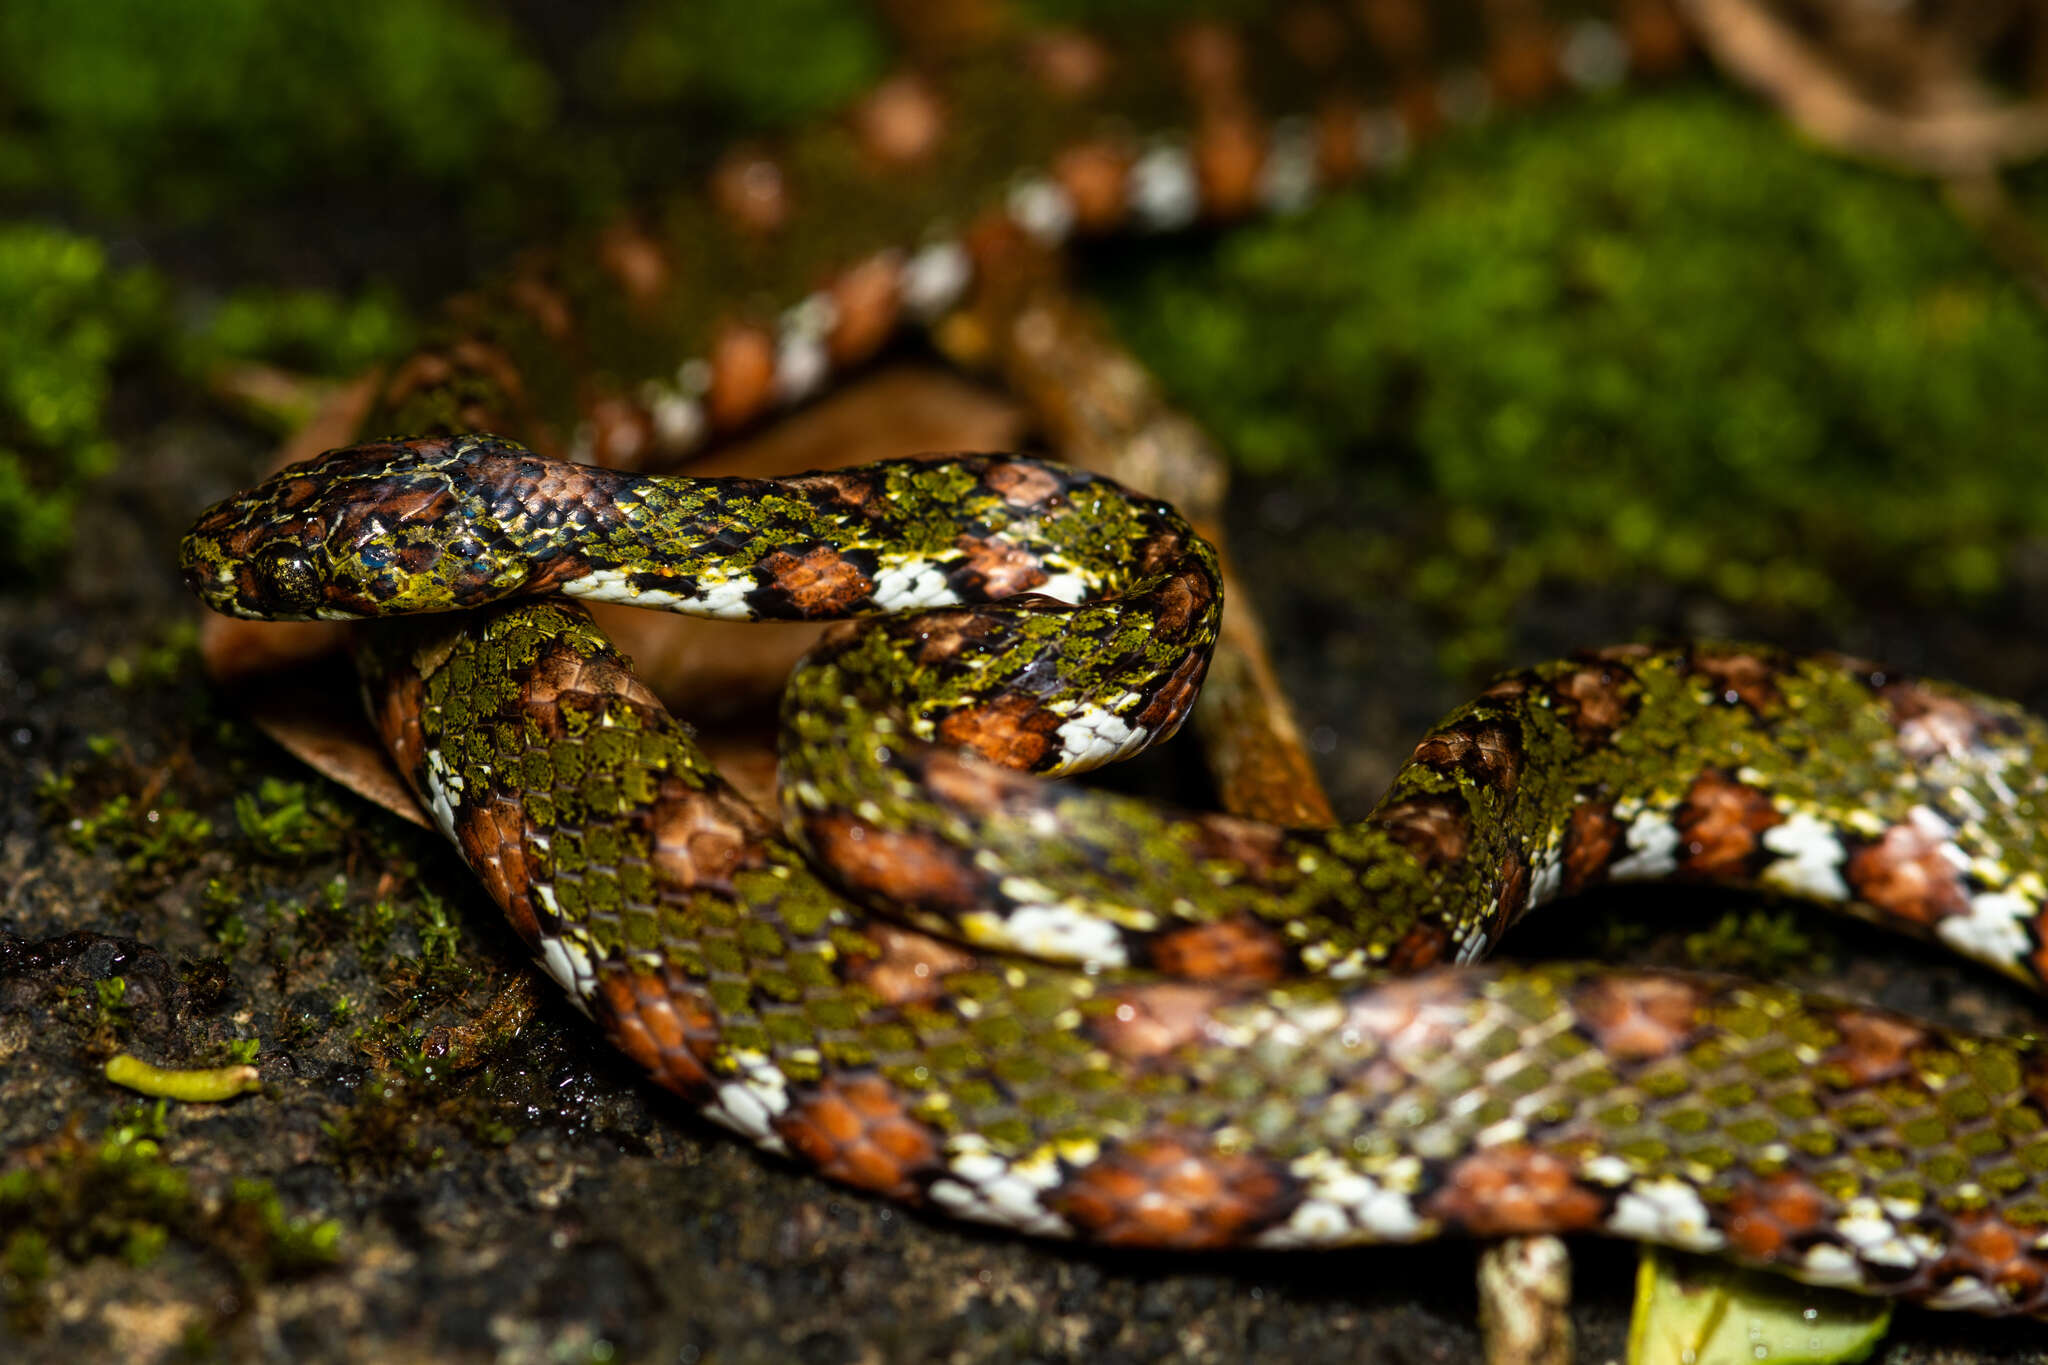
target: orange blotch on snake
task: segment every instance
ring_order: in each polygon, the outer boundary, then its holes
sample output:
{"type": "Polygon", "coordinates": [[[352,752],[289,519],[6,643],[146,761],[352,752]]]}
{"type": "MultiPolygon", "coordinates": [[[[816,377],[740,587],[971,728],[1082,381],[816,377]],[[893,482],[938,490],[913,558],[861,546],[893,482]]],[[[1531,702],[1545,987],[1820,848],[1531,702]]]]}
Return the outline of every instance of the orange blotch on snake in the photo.
{"type": "Polygon", "coordinates": [[[1215,1008],[1231,996],[1214,986],[1171,982],[1130,988],[1105,1001],[1110,1008],[1090,1018],[1089,1032],[1110,1054],[1130,1061],[1151,1061],[1171,1054],[1184,1045],[1201,1040],[1215,1008]]]}
{"type": "Polygon", "coordinates": [[[901,267],[895,255],[885,253],[873,256],[841,274],[829,288],[836,318],[826,340],[828,355],[834,367],[845,369],[868,359],[882,346],[896,326],[899,317],[901,267]]]}
{"type": "Polygon", "coordinates": [[[1750,652],[1720,652],[1702,650],[1695,653],[1691,662],[1695,671],[1705,677],[1715,698],[1725,703],[1741,703],[1760,714],[1782,703],[1782,694],[1778,686],[1779,668],[1770,662],[1750,652]]]}
{"type": "Polygon", "coordinates": [[[1788,1245],[1813,1233],[1820,1225],[1830,1202],[1807,1178],[1788,1172],[1757,1180],[1744,1180],[1728,1199],[1725,1229],[1733,1248],[1748,1257],[1763,1260],[1777,1259],[1788,1245]]]}
{"type": "Polygon", "coordinates": [[[1649,1061],[1678,1053],[1699,1026],[1705,1001],[1700,986],[1675,977],[1647,975],[1595,979],[1578,990],[1573,1001],[1582,1023],[1602,1050],[1617,1061],[1649,1061]]]}
{"type": "Polygon", "coordinates": [[[1374,821],[1392,840],[1410,853],[1423,868],[1431,869],[1455,864],[1465,856],[1470,840],[1470,816],[1461,800],[1447,795],[1427,795],[1407,798],[1384,808],[1375,814],[1374,821]]]}
{"type": "Polygon", "coordinates": [[[1606,803],[1588,802],[1574,806],[1568,818],[1565,836],[1562,887],[1567,894],[1576,893],[1603,876],[1621,842],[1623,830],[1613,816],[1612,807],[1606,803]]]}
{"type": "Polygon", "coordinates": [[[1423,1205],[1426,1213],[1482,1237],[1546,1232],[1571,1232],[1594,1226],[1605,1213],[1606,1201],[1600,1194],[1576,1182],[1571,1165],[1548,1151],[1517,1142],[1483,1149],[1454,1163],[1446,1172],[1444,1183],[1423,1205]]]}
{"type": "Polygon", "coordinates": [[[1711,878],[1739,875],[1759,846],[1762,833],[1782,822],[1767,793],[1711,770],[1701,774],[1688,791],[1676,821],[1684,846],[1679,867],[1690,875],[1711,878]]]}
{"type": "Polygon", "coordinates": [[[1936,758],[1960,756],[1981,745],[1987,731],[1999,724],[2002,718],[1913,679],[1885,685],[1879,693],[1897,726],[1899,747],[1909,760],[1920,764],[1936,758]]]}
{"type": "Polygon", "coordinates": [[[1524,755],[1520,734],[1512,725],[1489,719],[1474,719],[1440,730],[1424,739],[1415,750],[1412,760],[1441,770],[1456,769],[1499,791],[1510,791],[1519,783],[1524,755]]]}
{"type": "Polygon", "coordinates": [[[1037,464],[1018,462],[991,463],[982,474],[982,482],[1011,505],[1024,508],[1037,507],[1046,504],[1061,491],[1061,482],[1052,472],[1037,464]]]}
{"type": "Polygon", "coordinates": [[[2020,1311],[2039,1312],[2044,1287],[2048,1287],[2048,1268],[2034,1249],[2041,1229],[2016,1227],[1993,1213],[1959,1215],[1949,1254],[1938,1267],[1938,1275],[1967,1274],[1995,1287],[2020,1311]]]}
{"type": "Polygon", "coordinates": [[[817,545],[797,555],[778,549],[758,561],[764,583],[769,582],[786,594],[791,604],[807,616],[838,615],[865,601],[874,590],[875,582],[853,563],[829,546],[817,545]]]}
{"type": "Polygon", "coordinates": [[[873,952],[848,956],[845,974],[849,983],[869,989],[883,1005],[900,1005],[941,1000],[949,989],[945,979],[951,974],[975,968],[977,960],[971,953],[923,934],[878,922],[866,930],[873,952]]]}
{"type": "Polygon", "coordinates": [[[1625,675],[1615,668],[1594,665],[1578,669],[1558,680],[1552,688],[1559,714],[1567,720],[1580,742],[1588,745],[1608,741],[1633,712],[1635,705],[1624,689],[1625,675]]]}
{"type": "Polygon", "coordinates": [[[861,1074],[824,1079],[776,1122],[776,1131],[793,1150],[809,1159],[828,1177],[894,1197],[911,1198],[917,1193],[915,1176],[935,1163],[939,1146],[932,1128],[909,1114],[895,1086],[878,1075],[861,1074]]]}
{"type": "Polygon", "coordinates": [[[1959,870],[1942,851],[1943,842],[1910,822],[1890,826],[1878,841],[1853,853],[1846,867],[1847,879],[1859,899],[1912,923],[1929,926],[1946,917],[1969,911],[1969,898],[1959,870]]]}
{"type": "Polygon", "coordinates": [[[1112,1245],[1141,1245],[1192,1249],[1227,1245],[1278,1216],[1289,1187],[1284,1177],[1264,1160],[1244,1155],[1223,1153],[1193,1141],[1157,1137],[1109,1149],[1046,1196],[1046,1203],[1093,1239],[1112,1245]]]}
{"type": "Polygon", "coordinates": [[[1287,962],[1287,947],[1269,926],[1247,916],[1213,923],[1193,925],[1161,934],[1151,944],[1151,966],[1168,975],[1185,980],[1223,982],[1264,982],[1279,979],[1287,962]]]}
{"type": "Polygon", "coordinates": [[[663,973],[647,972],[615,962],[597,965],[592,1008],[616,1045],[660,1084],[687,1097],[700,1096],[711,1083],[706,1064],[717,1042],[716,1017],[691,988],[663,973]]]}
{"type": "Polygon", "coordinates": [[[713,343],[710,354],[711,380],[706,396],[707,411],[713,425],[723,431],[742,425],[765,411],[772,399],[776,365],[774,340],[765,329],[745,324],[730,324],[720,330],[713,343]]]}
{"type": "Polygon", "coordinates": [[[1844,1010],[1834,1020],[1840,1041],[1823,1056],[1824,1065],[1854,1090],[1913,1075],[1913,1054],[1929,1042],[1926,1030],[1898,1017],[1870,1011],[1844,1010]]]}
{"type": "Polygon", "coordinates": [[[857,891],[881,896],[913,907],[959,910],[977,904],[981,898],[981,876],[963,862],[961,855],[937,837],[924,833],[891,831],[843,813],[813,815],[805,822],[808,836],[819,857],[833,869],[840,880],[857,891]]]}
{"type": "Polygon", "coordinates": [[[1085,232],[1102,232],[1118,226],[1126,212],[1131,158],[1121,145],[1106,140],[1080,143],[1060,153],[1053,163],[1052,175],[1073,206],[1075,224],[1085,232]]]}
{"type": "Polygon", "coordinates": [[[766,829],[757,815],[742,803],[729,797],[690,790],[684,783],[667,780],[648,818],[652,836],[651,861],[667,887],[684,892],[705,888],[723,893],[731,890],[733,877],[742,867],[758,861],[760,844],[766,829]]]}
{"type": "Polygon", "coordinates": [[[953,711],[938,724],[937,736],[942,743],[975,753],[993,763],[1020,771],[1033,771],[1057,752],[1057,733],[1062,719],[1029,696],[1007,692],[987,702],[953,711]]]}
{"type": "Polygon", "coordinates": [[[955,582],[971,593],[978,592],[989,599],[998,599],[1038,589],[1048,581],[1049,576],[1035,555],[999,536],[962,535],[954,543],[963,556],[962,568],[956,571],[955,582]]]}

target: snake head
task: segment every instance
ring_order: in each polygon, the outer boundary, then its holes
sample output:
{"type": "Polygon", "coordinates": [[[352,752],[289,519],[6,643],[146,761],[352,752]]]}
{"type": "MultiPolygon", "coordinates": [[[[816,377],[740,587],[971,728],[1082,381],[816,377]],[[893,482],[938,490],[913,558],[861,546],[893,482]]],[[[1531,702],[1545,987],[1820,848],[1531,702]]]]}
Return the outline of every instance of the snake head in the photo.
{"type": "Polygon", "coordinates": [[[256,487],[226,499],[203,514],[181,544],[181,563],[189,586],[211,609],[236,617],[280,620],[340,620],[457,609],[492,601],[533,585],[535,567],[500,526],[489,497],[478,495],[479,473],[499,478],[537,460],[521,446],[491,437],[462,436],[379,442],[344,448],[287,467],[256,487]]]}

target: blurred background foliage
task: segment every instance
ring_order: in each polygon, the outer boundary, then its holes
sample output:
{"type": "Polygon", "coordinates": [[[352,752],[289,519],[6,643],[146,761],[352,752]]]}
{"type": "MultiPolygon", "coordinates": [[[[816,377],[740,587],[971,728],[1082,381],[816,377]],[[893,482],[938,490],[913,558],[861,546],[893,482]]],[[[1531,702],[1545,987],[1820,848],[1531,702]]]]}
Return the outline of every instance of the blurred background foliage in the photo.
{"type": "Polygon", "coordinates": [[[230,211],[252,190],[280,194],[320,180],[387,174],[399,182],[457,182],[474,173],[496,143],[534,135],[549,123],[554,102],[550,77],[504,24],[449,0],[359,0],[347,5],[276,5],[263,0],[213,0],[191,7],[146,0],[13,0],[0,11],[0,78],[11,131],[0,147],[0,190],[55,197],[106,217],[165,216],[181,222],[230,211]]]}
{"type": "Polygon", "coordinates": [[[1773,118],[1722,91],[1684,90],[1507,125],[1430,152],[1380,193],[1336,197],[1300,221],[1250,226],[1206,253],[1135,256],[1103,286],[1121,332],[1249,473],[1342,480],[1357,503],[1414,508],[1401,527],[1369,534],[1324,527],[1320,556],[1447,613],[1457,631],[1454,666],[1497,661],[1513,607],[1545,585],[1624,583],[1644,575],[1762,611],[1841,612],[1855,586],[1903,587],[1924,601],[1983,601],[2003,585],[2008,555],[2048,529],[2048,494],[2033,433],[2048,428],[2048,332],[2041,312],[1928,189],[1802,147],[1773,118]]]}
{"type": "Polygon", "coordinates": [[[497,12],[458,0],[362,0],[340,7],[225,0],[190,7],[143,0],[12,0],[0,8],[0,474],[0,542],[0,569],[47,577],[60,562],[83,489],[116,464],[108,404],[119,372],[154,367],[197,389],[217,365],[252,361],[338,378],[402,350],[419,315],[512,248],[601,216],[656,178],[698,175],[723,137],[777,128],[840,106],[879,76],[888,55],[881,28],[865,10],[833,0],[679,0],[497,12]]]}
{"type": "MultiPolygon", "coordinates": [[[[1401,594],[1444,614],[1454,669],[1492,661],[1515,604],[1543,586],[1653,578],[1750,608],[1827,614],[1868,588],[1937,603],[1990,603],[2048,524],[2033,442],[2048,403],[2043,316],[1928,188],[1807,150],[1769,114],[1702,80],[1672,91],[1589,102],[1454,137],[1375,190],[1338,197],[1308,215],[1182,246],[1110,249],[1093,274],[1122,331],[1252,476],[1339,488],[1348,502],[1400,510],[1363,531],[1325,524],[1308,539],[1356,591],[1401,594]]],[[[119,460],[114,394],[137,371],[194,395],[224,366],[253,363],[337,378],[401,349],[436,300],[521,245],[606,218],[631,196],[698,177],[720,146],[837,110],[892,66],[889,35],[865,7],[840,0],[653,0],[580,6],[377,0],[326,8],[228,0],[188,7],[133,0],[14,0],[0,8],[0,448],[0,556],[14,574],[59,564],[80,500],[119,460]]],[[[1030,0],[1047,20],[1086,18],[1100,0],[1030,0]]]]}

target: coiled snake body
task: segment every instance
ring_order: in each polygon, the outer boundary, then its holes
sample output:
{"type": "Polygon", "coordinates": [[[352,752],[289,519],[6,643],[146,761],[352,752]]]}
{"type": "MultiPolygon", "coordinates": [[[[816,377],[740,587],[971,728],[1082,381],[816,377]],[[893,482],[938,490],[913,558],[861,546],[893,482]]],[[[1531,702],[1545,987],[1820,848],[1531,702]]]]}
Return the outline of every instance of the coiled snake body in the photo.
{"type": "Polygon", "coordinates": [[[1973,1037],[1759,983],[1590,965],[1465,966],[1529,906],[1610,878],[1710,878],[1838,904],[1931,937],[2038,986],[2045,882],[2043,724],[2009,704],[1859,663],[1732,646],[1610,650],[1511,674],[1433,731],[1368,818],[1335,831],[1291,831],[1038,780],[1128,755],[1176,729],[1202,677],[1221,605],[1213,554],[1169,508],[1096,478],[1018,456],[901,462],[769,482],[643,478],[546,460],[487,436],[352,446],[296,467],[208,512],[184,544],[187,577],[211,606],[237,615],[344,619],[477,608],[363,631],[360,652],[372,714],[415,789],[551,973],[652,1076],[756,1143],[888,1196],[1040,1235],[1179,1247],[1324,1245],[1540,1231],[1592,1231],[1721,1253],[1813,1281],[1994,1314],[2048,1312],[2048,1055],[2041,1043],[1973,1037]],[[575,605],[555,593],[738,618],[871,617],[831,633],[790,682],[781,737],[783,833],[734,794],[575,605]]]}

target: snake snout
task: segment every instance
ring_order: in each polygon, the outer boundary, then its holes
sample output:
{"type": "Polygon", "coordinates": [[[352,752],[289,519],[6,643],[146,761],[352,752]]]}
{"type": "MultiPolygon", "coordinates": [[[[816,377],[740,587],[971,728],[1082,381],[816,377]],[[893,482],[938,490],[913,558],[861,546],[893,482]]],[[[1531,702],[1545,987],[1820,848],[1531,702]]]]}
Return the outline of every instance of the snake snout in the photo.
{"type": "Polygon", "coordinates": [[[181,566],[186,583],[207,607],[224,614],[251,619],[309,619],[320,614],[325,578],[320,547],[304,522],[283,527],[251,520],[246,494],[224,501],[202,517],[180,545],[181,566]]]}

